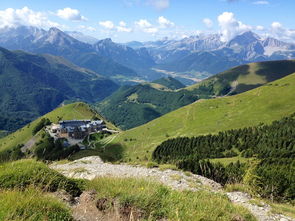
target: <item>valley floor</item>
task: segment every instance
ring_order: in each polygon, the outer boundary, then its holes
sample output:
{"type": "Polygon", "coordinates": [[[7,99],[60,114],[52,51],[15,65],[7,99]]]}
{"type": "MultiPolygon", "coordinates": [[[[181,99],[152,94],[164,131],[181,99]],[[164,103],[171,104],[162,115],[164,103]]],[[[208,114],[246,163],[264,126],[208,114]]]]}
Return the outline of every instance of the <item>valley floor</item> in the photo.
{"type": "Polygon", "coordinates": [[[222,188],[221,185],[211,180],[201,176],[185,172],[173,170],[163,170],[156,168],[147,168],[139,166],[134,166],[123,164],[114,164],[104,163],[98,156],[94,156],[90,157],[86,157],[72,162],[67,162],[63,164],[59,163],[55,163],[51,165],[51,168],[56,170],[69,177],[86,179],[91,180],[97,177],[140,178],[142,178],[159,182],[176,190],[186,190],[195,191],[202,190],[220,194],[227,195],[230,201],[247,209],[260,221],[295,221],[295,219],[279,214],[272,213],[272,207],[264,203],[260,205],[255,204],[253,199],[247,194],[240,192],[231,192],[225,193],[222,188]]]}

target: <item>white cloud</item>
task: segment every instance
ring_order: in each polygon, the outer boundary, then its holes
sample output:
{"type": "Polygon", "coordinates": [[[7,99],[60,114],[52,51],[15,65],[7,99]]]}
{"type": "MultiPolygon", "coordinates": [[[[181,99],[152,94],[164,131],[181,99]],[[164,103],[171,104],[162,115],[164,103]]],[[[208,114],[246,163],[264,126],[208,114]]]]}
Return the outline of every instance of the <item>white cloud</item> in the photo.
{"type": "Polygon", "coordinates": [[[119,24],[120,25],[116,27],[117,31],[120,32],[132,32],[132,28],[128,28],[126,22],[122,21],[120,21],[119,24]]]}
{"type": "Polygon", "coordinates": [[[280,30],[281,31],[283,26],[282,25],[281,23],[277,22],[273,22],[271,25],[272,29],[275,30],[280,30]]]}
{"type": "Polygon", "coordinates": [[[174,27],[175,25],[175,24],[163,16],[161,16],[158,18],[158,22],[161,28],[167,28],[174,27]]]}
{"type": "Polygon", "coordinates": [[[203,22],[207,28],[212,28],[213,24],[212,20],[208,18],[204,18],[203,21],[203,22]]]}
{"type": "Polygon", "coordinates": [[[251,30],[251,26],[246,25],[244,24],[240,21],[236,20],[233,13],[229,12],[225,12],[218,16],[218,22],[221,30],[220,30],[222,37],[221,35],[221,40],[225,42],[230,40],[236,36],[246,31],[247,31],[251,30]]]}
{"type": "Polygon", "coordinates": [[[0,11],[0,28],[7,27],[15,27],[23,25],[39,27],[46,28],[54,26],[55,27],[59,27],[61,26],[57,23],[50,21],[44,13],[40,12],[36,12],[32,10],[27,7],[22,7],[24,8],[18,9],[8,8],[4,10],[0,11]]]}
{"type": "Polygon", "coordinates": [[[87,19],[83,16],[80,14],[79,10],[70,8],[69,7],[67,8],[61,9],[57,10],[57,11],[56,15],[63,19],[67,20],[76,21],[86,21],[87,19]]]}
{"type": "Polygon", "coordinates": [[[254,3],[252,4],[261,5],[268,5],[269,3],[269,1],[261,0],[259,1],[252,2],[254,3]]]}
{"type": "Polygon", "coordinates": [[[148,28],[143,29],[144,32],[154,34],[158,32],[159,31],[158,28],[152,27],[148,28]]]}
{"type": "Polygon", "coordinates": [[[262,31],[265,30],[264,26],[259,25],[254,28],[258,31],[262,31]]]}
{"type": "Polygon", "coordinates": [[[284,27],[281,23],[277,22],[273,22],[271,25],[271,34],[275,37],[281,40],[288,41],[294,41],[295,39],[295,30],[291,29],[288,29],[284,27]]]}
{"type": "Polygon", "coordinates": [[[79,28],[79,29],[92,32],[96,31],[96,29],[94,27],[90,26],[81,25],[77,27],[79,28]]]}
{"type": "Polygon", "coordinates": [[[115,26],[113,22],[108,20],[107,21],[103,21],[99,22],[99,25],[106,29],[109,29],[110,30],[115,28],[115,26]]]}
{"type": "Polygon", "coordinates": [[[127,25],[126,22],[122,21],[120,21],[119,24],[119,26],[124,27],[128,26],[127,25]]]}
{"type": "Polygon", "coordinates": [[[128,28],[126,22],[122,21],[120,21],[118,26],[115,25],[112,21],[108,20],[107,21],[103,21],[99,22],[99,25],[103,27],[103,28],[108,30],[111,31],[116,32],[114,31],[121,32],[131,32],[133,31],[132,28],[128,28]]]}
{"type": "Polygon", "coordinates": [[[137,27],[144,32],[149,33],[155,34],[156,33],[159,31],[158,28],[154,27],[153,26],[148,20],[144,19],[139,19],[141,20],[135,21],[135,26],[137,27]]]}
{"type": "Polygon", "coordinates": [[[152,6],[158,10],[162,10],[168,8],[170,5],[170,1],[168,0],[147,0],[147,4],[152,6]]]}
{"type": "Polygon", "coordinates": [[[152,25],[148,20],[144,19],[139,19],[141,20],[135,21],[135,25],[141,28],[147,28],[152,27],[152,25]]]}
{"type": "Polygon", "coordinates": [[[120,26],[118,26],[116,27],[118,32],[129,32],[127,33],[132,32],[132,29],[130,28],[120,26]]]}

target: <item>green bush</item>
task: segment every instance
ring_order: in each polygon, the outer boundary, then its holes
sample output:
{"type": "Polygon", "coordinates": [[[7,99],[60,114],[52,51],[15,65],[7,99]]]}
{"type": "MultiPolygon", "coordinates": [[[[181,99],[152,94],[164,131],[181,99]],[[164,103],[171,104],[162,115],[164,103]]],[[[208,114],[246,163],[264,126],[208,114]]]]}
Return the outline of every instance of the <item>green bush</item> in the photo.
{"type": "Polygon", "coordinates": [[[17,160],[21,159],[25,157],[25,155],[21,150],[21,149],[23,146],[23,144],[21,144],[17,145],[18,146],[12,148],[12,149],[2,151],[1,153],[0,151],[0,163],[11,161],[17,160]]]}
{"type": "Polygon", "coordinates": [[[229,151],[225,151],[224,154],[225,157],[234,157],[239,155],[233,150],[227,150],[229,151]]]}
{"type": "Polygon", "coordinates": [[[34,135],[40,131],[43,127],[51,124],[51,121],[47,118],[42,118],[33,129],[32,132],[33,136],[34,135]]]}
{"type": "Polygon", "coordinates": [[[159,165],[157,163],[153,162],[148,162],[146,165],[147,168],[157,168],[159,165]]]}
{"type": "Polygon", "coordinates": [[[81,194],[85,183],[81,180],[70,179],[53,170],[48,168],[44,163],[38,162],[34,160],[22,160],[3,164],[0,165],[0,188],[5,189],[25,189],[30,186],[34,186],[42,189],[46,191],[56,191],[59,189],[63,189],[72,195],[77,196],[81,194]]]}
{"type": "Polygon", "coordinates": [[[270,159],[265,159],[260,162],[255,169],[256,185],[253,185],[253,188],[256,189],[259,194],[264,197],[270,198],[271,200],[275,199],[280,201],[291,200],[290,201],[295,199],[295,161],[291,159],[286,158],[286,159],[280,158],[282,159],[274,158],[268,158],[270,159]]]}
{"type": "Polygon", "coordinates": [[[188,158],[190,159],[183,160],[178,162],[177,164],[178,168],[189,171],[193,173],[201,175],[214,180],[215,181],[223,185],[227,184],[238,183],[242,181],[245,173],[245,164],[241,164],[238,160],[236,163],[230,163],[229,165],[225,166],[220,163],[213,163],[208,160],[199,160],[196,158],[188,158]]]}
{"type": "Polygon", "coordinates": [[[42,139],[41,141],[36,144],[36,148],[34,150],[34,154],[37,158],[39,160],[51,160],[51,161],[55,160],[59,160],[67,158],[80,150],[79,146],[76,145],[68,147],[64,147],[63,145],[64,139],[58,139],[58,140],[54,142],[54,138],[53,138],[48,134],[46,134],[42,139]]]}

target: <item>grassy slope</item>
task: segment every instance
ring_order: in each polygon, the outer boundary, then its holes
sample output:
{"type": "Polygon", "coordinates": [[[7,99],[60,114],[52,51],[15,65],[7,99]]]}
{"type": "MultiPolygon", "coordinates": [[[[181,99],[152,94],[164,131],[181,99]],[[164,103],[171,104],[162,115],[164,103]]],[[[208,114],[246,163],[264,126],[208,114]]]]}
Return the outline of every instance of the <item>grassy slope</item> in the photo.
{"type": "Polygon", "coordinates": [[[201,100],[172,112],[139,127],[129,130],[118,135],[112,142],[118,144],[124,149],[123,159],[127,160],[130,159],[133,161],[144,159],[145,156],[150,157],[152,150],[163,141],[171,137],[184,136],[194,136],[202,134],[215,133],[219,131],[256,125],[262,122],[268,123],[295,112],[295,73],[284,78],[247,92],[238,95],[207,100],[201,100]]]}
{"type": "MultiPolygon", "coordinates": [[[[64,120],[77,119],[90,119],[94,116],[99,116],[97,117],[102,118],[98,114],[91,109],[88,105],[84,103],[78,102],[79,103],[74,103],[63,106],[58,108],[39,118],[32,122],[26,126],[7,136],[1,139],[0,140],[0,151],[11,148],[17,145],[18,144],[24,144],[29,140],[32,138],[32,131],[41,118],[48,118],[53,122],[58,122],[58,117],[59,117],[64,120]]],[[[109,123],[107,123],[109,127],[114,128],[114,126],[109,123]]]]}
{"type": "Polygon", "coordinates": [[[163,78],[152,83],[121,88],[101,102],[97,106],[100,112],[108,119],[123,129],[130,129],[141,125],[181,107],[192,103],[199,99],[216,97],[231,94],[238,94],[258,87],[267,83],[284,77],[295,72],[295,60],[286,60],[284,61],[274,61],[254,63],[238,66],[219,74],[209,78],[197,84],[188,87],[175,90],[168,89],[170,84],[177,85],[172,78],[163,78]],[[164,86],[158,85],[162,83],[164,86]]]}
{"type": "Polygon", "coordinates": [[[194,91],[202,86],[208,87],[208,85],[213,85],[213,92],[217,95],[225,95],[222,92],[228,93],[228,87],[234,87],[233,93],[241,93],[254,88],[258,87],[267,83],[284,77],[295,72],[295,60],[282,60],[280,61],[272,61],[253,63],[242,65],[232,68],[217,75],[215,75],[201,82],[191,86],[190,86],[185,89],[194,91]]]}
{"type": "Polygon", "coordinates": [[[172,90],[183,88],[186,86],[184,85],[179,81],[171,77],[166,77],[168,78],[161,78],[157,80],[153,81],[153,83],[159,84],[168,88],[172,90]]]}

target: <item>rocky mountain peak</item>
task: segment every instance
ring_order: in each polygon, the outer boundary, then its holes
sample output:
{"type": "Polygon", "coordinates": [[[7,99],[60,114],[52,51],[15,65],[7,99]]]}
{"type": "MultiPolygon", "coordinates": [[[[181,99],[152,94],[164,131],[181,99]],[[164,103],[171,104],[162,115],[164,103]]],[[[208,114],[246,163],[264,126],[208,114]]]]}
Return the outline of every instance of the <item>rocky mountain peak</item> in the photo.
{"type": "Polygon", "coordinates": [[[260,37],[256,34],[251,31],[247,31],[237,36],[228,42],[227,45],[228,46],[230,47],[234,45],[246,46],[250,44],[254,43],[260,40],[260,37]]]}

